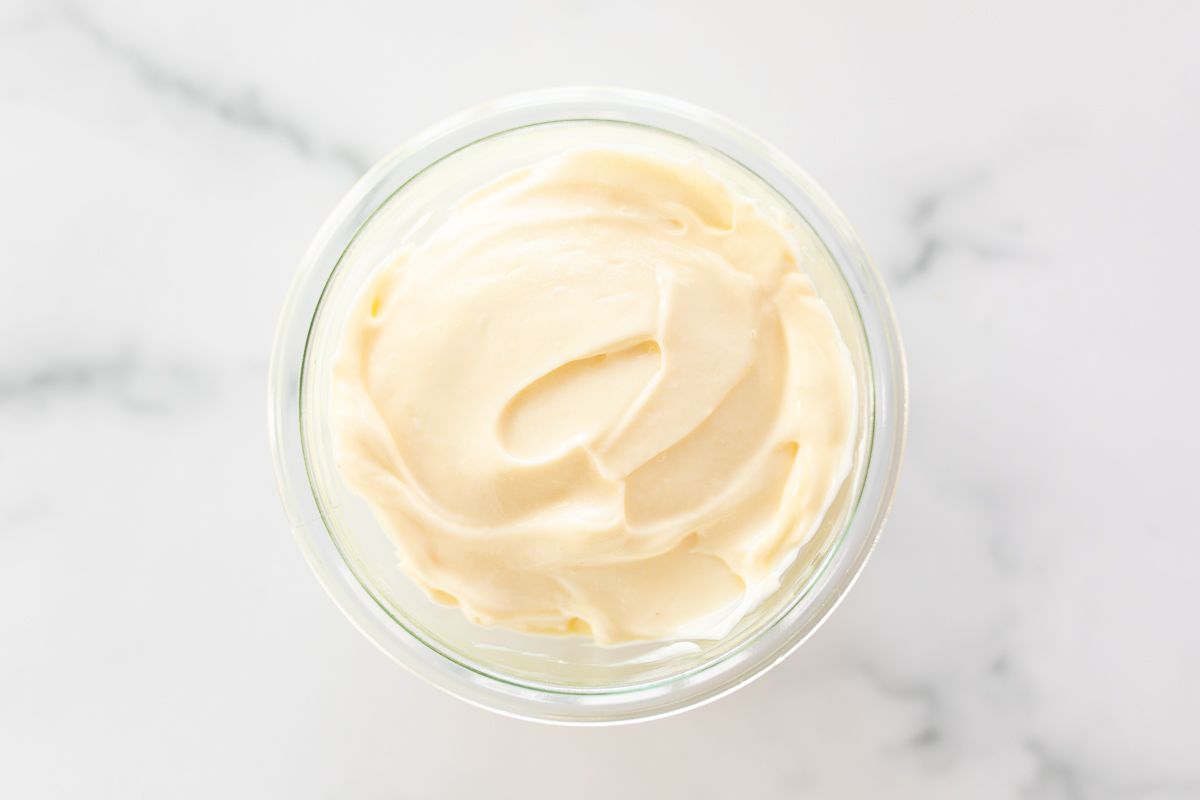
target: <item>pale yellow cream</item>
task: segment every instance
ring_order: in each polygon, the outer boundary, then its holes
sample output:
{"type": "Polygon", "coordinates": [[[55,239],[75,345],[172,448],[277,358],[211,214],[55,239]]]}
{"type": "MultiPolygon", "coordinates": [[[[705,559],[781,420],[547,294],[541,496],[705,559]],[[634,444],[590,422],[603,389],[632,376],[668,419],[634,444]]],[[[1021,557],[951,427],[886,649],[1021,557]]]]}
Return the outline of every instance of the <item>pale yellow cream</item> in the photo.
{"type": "Polygon", "coordinates": [[[334,367],[333,418],[340,475],[364,499],[395,541],[401,568],[437,601],[456,604],[471,621],[528,632],[590,635],[599,643],[720,635],[776,587],[779,574],[815,530],[848,473],[855,436],[856,398],[852,361],[826,305],[817,296],[788,234],[754,202],[737,194],[697,162],[685,163],[619,150],[575,150],[496,180],[459,202],[428,238],[376,272],[351,311],[334,367]]]}

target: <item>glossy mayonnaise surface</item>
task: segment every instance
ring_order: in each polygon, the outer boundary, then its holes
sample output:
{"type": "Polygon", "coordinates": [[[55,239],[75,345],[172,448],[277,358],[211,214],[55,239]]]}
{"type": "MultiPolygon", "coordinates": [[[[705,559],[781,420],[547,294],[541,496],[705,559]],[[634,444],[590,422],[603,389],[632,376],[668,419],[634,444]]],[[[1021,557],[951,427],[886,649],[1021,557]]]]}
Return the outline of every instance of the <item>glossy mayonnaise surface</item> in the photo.
{"type": "Polygon", "coordinates": [[[457,605],[472,621],[528,632],[590,635],[599,643],[683,637],[717,638],[776,587],[777,576],[817,527],[850,470],[857,412],[853,366],[832,316],[814,289],[789,234],[754,201],[740,195],[695,161],[681,162],[623,149],[578,149],[501,177],[458,202],[434,232],[377,270],[355,302],[341,339],[334,369],[332,411],[339,472],[393,537],[402,569],[436,600],[457,605]]]}

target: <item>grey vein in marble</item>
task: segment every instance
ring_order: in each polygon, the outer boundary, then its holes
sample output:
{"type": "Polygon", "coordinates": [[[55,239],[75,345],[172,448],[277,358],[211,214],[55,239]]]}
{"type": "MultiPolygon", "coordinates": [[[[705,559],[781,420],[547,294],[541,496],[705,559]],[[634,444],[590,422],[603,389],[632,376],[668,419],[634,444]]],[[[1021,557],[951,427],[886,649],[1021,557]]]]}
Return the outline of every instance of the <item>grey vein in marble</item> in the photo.
{"type": "Polygon", "coordinates": [[[902,744],[908,748],[923,749],[934,747],[943,741],[942,702],[939,691],[935,685],[927,682],[899,681],[885,675],[876,667],[866,660],[861,660],[858,664],[859,669],[876,691],[896,701],[915,704],[920,708],[923,722],[915,734],[902,744]]]}
{"type": "Polygon", "coordinates": [[[1030,739],[1025,744],[1025,748],[1032,757],[1035,765],[1035,772],[1033,782],[1023,788],[1022,796],[1030,798],[1062,798],[1062,800],[1081,800],[1084,796],[1080,785],[1081,779],[1078,769],[1069,761],[1037,740],[1030,739]]]}
{"type": "Polygon", "coordinates": [[[1200,783],[1185,781],[1179,782],[1151,778],[1142,782],[1121,784],[1098,781],[1096,772],[1075,763],[1059,750],[1036,738],[1029,738],[1023,743],[1025,751],[1032,757],[1034,768],[1032,780],[1022,787],[1022,797],[1034,799],[1051,798],[1058,800],[1081,800],[1092,797],[1121,798],[1131,800],[1157,800],[1161,798],[1200,798],[1200,783]]]}
{"type": "Polygon", "coordinates": [[[208,114],[231,126],[287,144],[294,152],[303,157],[335,164],[356,176],[361,175],[372,162],[349,144],[329,141],[308,130],[299,122],[271,108],[252,90],[246,90],[239,96],[229,96],[173,69],[137,47],[114,36],[108,29],[76,6],[69,6],[63,8],[63,18],[70,27],[84,36],[102,53],[128,67],[146,89],[154,93],[175,99],[202,113],[208,114]]]}
{"type": "Polygon", "coordinates": [[[208,371],[196,365],[179,361],[150,363],[128,349],[113,356],[93,359],[67,358],[52,360],[24,370],[0,370],[0,409],[45,410],[53,400],[103,398],[113,401],[124,410],[136,414],[155,413],[194,403],[212,394],[216,380],[208,371]]]}
{"type": "Polygon", "coordinates": [[[979,172],[950,185],[926,192],[918,196],[906,218],[907,225],[912,231],[918,243],[915,255],[891,275],[891,282],[898,287],[905,286],[931,271],[935,264],[952,252],[965,252],[981,260],[995,260],[1015,257],[1020,254],[1009,248],[939,231],[933,224],[939,211],[962,194],[968,193],[991,180],[988,172],[979,172]]]}

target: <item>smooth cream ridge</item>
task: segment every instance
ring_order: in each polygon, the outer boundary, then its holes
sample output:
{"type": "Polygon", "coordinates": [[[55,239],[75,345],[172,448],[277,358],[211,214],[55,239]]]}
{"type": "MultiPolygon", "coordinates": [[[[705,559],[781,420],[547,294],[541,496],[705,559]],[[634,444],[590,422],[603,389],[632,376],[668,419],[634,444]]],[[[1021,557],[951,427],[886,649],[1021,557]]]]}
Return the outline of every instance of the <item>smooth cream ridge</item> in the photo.
{"type": "Polygon", "coordinates": [[[677,162],[625,150],[577,150],[501,177],[460,201],[427,239],[376,271],[350,312],[335,362],[332,411],[338,468],[347,485],[364,498],[395,542],[401,568],[436,600],[457,605],[472,622],[543,634],[589,634],[600,644],[650,639],[718,638],[777,586],[777,576],[816,529],[849,472],[855,435],[856,399],[852,361],[828,309],[817,295],[788,234],[751,200],[739,195],[696,162],[677,162]]]}

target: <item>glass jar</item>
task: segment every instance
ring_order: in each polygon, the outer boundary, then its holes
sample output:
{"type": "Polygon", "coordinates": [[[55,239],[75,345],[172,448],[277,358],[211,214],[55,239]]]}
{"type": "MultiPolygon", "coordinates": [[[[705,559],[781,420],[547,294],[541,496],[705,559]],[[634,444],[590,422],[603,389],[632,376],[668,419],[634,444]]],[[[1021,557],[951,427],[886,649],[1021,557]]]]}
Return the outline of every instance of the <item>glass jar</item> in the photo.
{"type": "Polygon", "coordinates": [[[885,289],[852,229],[824,192],[783,154],[730,121],[672,98],[614,89],[559,89],[519,94],[463,112],[413,138],[370,169],[325,221],[300,265],[280,318],[269,375],[269,417],[276,474],[294,532],[312,568],[337,604],[369,639],[402,665],[457,697],[507,715],[563,723],[614,723],[659,717],[702,704],[744,685],[798,647],[829,614],[859,574],[880,533],[896,481],[905,435],[907,392],[902,348],[885,289]],[[329,416],[330,364],[351,301],[369,274],[397,249],[438,225],[452,201],[497,176],[579,144],[620,146],[628,143],[676,157],[701,148],[727,181],[769,201],[774,212],[795,236],[800,249],[816,248],[822,257],[805,259],[806,269],[830,309],[854,361],[860,404],[853,469],[820,527],[781,576],[780,588],[718,641],[685,640],[602,647],[582,637],[539,636],[473,625],[456,609],[434,603],[401,572],[388,537],[365,504],[340,481],[334,463],[329,416]]]}

